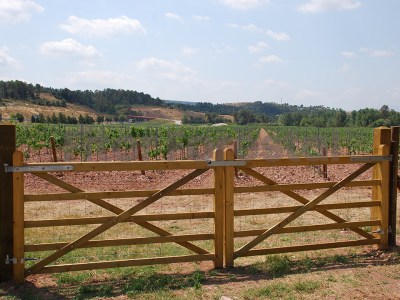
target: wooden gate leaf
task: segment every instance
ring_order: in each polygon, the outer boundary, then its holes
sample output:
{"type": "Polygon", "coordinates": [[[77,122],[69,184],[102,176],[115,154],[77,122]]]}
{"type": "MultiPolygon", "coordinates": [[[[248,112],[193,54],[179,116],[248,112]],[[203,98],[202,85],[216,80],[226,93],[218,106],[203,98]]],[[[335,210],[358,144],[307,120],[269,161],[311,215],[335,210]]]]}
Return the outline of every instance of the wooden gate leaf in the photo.
{"type": "MultiPolygon", "coordinates": [[[[268,185],[277,185],[278,183],[268,178],[263,175],[252,169],[246,168],[241,168],[244,172],[253,177],[268,185]]],[[[315,210],[326,217],[334,221],[339,223],[346,222],[346,220],[327,210],[322,208],[317,207],[315,210]]],[[[298,194],[292,191],[280,191],[284,194],[305,205],[310,201],[298,194]]],[[[374,238],[374,236],[366,232],[360,228],[347,228],[352,231],[368,239],[374,238]]]]}
{"type": "Polygon", "coordinates": [[[347,183],[351,181],[372,167],[375,163],[369,163],[364,165],[354,172],[336,184],[331,188],[327,190],[313,200],[309,202],[295,212],[290,215],[280,222],[269,229],[235,252],[235,257],[239,257],[263,241],[270,236],[279,232],[281,228],[285,226],[308,211],[312,209],[319,203],[337,191],[341,188],[347,183]]]}
{"type": "MultiPolygon", "coordinates": [[[[77,193],[84,192],[84,190],[78,188],[55,177],[47,173],[33,173],[38,177],[48,181],[64,189],[73,193],[77,193]]],[[[116,214],[120,214],[124,211],[122,209],[102,199],[86,199],[95,204],[116,214]]],[[[133,222],[136,224],[148,230],[161,236],[170,236],[173,234],[169,232],[148,222],[144,221],[145,222],[133,222]]],[[[208,254],[209,252],[189,242],[175,242],[179,245],[198,254],[208,254]]]]}
{"type": "Polygon", "coordinates": [[[200,169],[194,171],[160,191],[151,196],[127,210],[114,217],[80,238],[74,241],[57,251],[42,260],[29,268],[26,271],[27,274],[32,274],[66,254],[86,243],[86,242],[128,218],[132,215],[143,209],[161,198],[167,195],[172,191],[180,187],[207,171],[207,169],[200,169]]]}

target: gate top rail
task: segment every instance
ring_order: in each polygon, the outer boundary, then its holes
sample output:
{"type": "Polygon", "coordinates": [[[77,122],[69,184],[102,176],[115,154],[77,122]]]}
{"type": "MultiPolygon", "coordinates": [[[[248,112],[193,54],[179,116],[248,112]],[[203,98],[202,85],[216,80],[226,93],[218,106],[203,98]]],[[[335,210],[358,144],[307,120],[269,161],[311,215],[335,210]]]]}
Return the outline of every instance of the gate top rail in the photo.
{"type": "Polygon", "coordinates": [[[246,160],[228,161],[200,160],[176,160],[174,161],[150,161],[128,162],[124,161],[108,162],[83,162],[73,163],[69,162],[45,163],[27,163],[22,166],[10,166],[6,164],[4,165],[6,173],[16,173],[20,172],[27,173],[50,172],[73,171],[78,172],[101,171],[123,171],[146,170],[191,169],[205,169],[217,167],[233,167],[246,166],[246,160]]]}
{"type": "Polygon", "coordinates": [[[8,173],[23,172],[27,173],[38,172],[48,172],[69,171],[80,172],[103,171],[124,171],[147,170],[163,170],[186,169],[207,169],[214,166],[205,160],[187,160],[183,161],[137,161],[133,162],[125,161],[101,162],[71,162],[27,163],[20,167],[16,167],[5,165],[5,172],[8,173]]]}
{"type": "Polygon", "coordinates": [[[299,157],[289,158],[267,159],[259,159],[247,160],[246,167],[250,168],[259,167],[266,167],[289,166],[297,166],[314,165],[331,164],[329,165],[338,164],[346,164],[369,163],[375,163],[387,161],[392,161],[392,156],[366,155],[358,155],[356,156],[340,156],[318,157],[299,157]]]}
{"type": "Polygon", "coordinates": [[[124,171],[147,170],[162,170],[185,169],[205,169],[217,167],[249,167],[247,168],[260,167],[295,166],[331,164],[345,164],[368,163],[375,163],[392,160],[392,156],[362,155],[357,156],[343,156],[321,157],[309,157],[289,158],[267,159],[239,160],[227,161],[201,160],[184,160],[162,161],[141,161],[129,162],[125,161],[105,162],[79,162],[73,163],[69,162],[45,163],[28,163],[23,166],[14,167],[8,165],[4,165],[6,173],[15,173],[20,172],[29,173],[71,171],[79,172],[102,171],[124,171]]]}

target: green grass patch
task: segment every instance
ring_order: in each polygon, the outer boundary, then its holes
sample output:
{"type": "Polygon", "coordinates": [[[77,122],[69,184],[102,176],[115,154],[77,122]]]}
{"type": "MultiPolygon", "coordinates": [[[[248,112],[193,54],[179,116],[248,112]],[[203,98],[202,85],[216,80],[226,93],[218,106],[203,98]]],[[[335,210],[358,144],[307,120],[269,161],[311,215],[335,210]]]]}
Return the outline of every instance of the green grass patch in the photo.
{"type": "Polygon", "coordinates": [[[277,282],[269,284],[261,288],[253,288],[246,291],[243,296],[244,299],[261,299],[265,298],[270,299],[298,299],[300,294],[312,294],[318,290],[322,285],[316,281],[306,280],[304,281],[298,281],[292,284],[285,282],[277,282]]]}
{"type": "Polygon", "coordinates": [[[309,270],[318,269],[332,265],[338,265],[351,264],[354,260],[354,256],[344,255],[340,255],[336,254],[332,256],[323,257],[311,258],[307,256],[301,259],[291,260],[288,256],[284,255],[272,255],[266,256],[265,262],[257,263],[250,267],[251,272],[256,274],[259,273],[264,273],[268,275],[272,278],[282,277],[290,273],[305,273],[311,271],[309,270]]]}
{"type": "Polygon", "coordinates": [[[130,296],[130,297],[139,294],[155,292],[162,291],[168,291],[188,288],[201,289],[202,284],[205,280],[205,276],[203,272],[197,271],[188,276],[180,275],[158,274],[155,273],[151,274],[145,274],[133,277],[128,282],[123,289],[123,292],[130,296]]]}
{"type": "Polygon", "coordinates": [[[82,283],[89,281],[92,277],[92,273],[91,272],[73,273],[69,273],[65,272],[67,273],[59,273],[52,275],[56,278],[57,284],[62,285],[68,284],[71,285],[82,283]]]}
{"type": "Polygon", "coordinates": [[[266,257],[265,262],[254,265],[253,270],[257,273],[266,273],[273,278],[285,276],[284,275],[290,272],[290,261],[288,257],[283,255],[272,255],[266,257]]]}
{"type": "Polygon", "coordinates": [[[293,286],[296,291],[302,293],[312,293],[317,290],[320,286],[320,283],[316,281],[306,280],[304,281],[300,281],[296,282],[293,286]]]}
{"type": "Polygon", "coordinates": [[[80,286],[79,290],[78,291],[78,295],[75,299],[88,299],[96,297],[111,297],[114,295],[113,292],[113,286],[111,285],[104,284],[100,285],[88,285],[80,286]]]}
{"type": "Polygon", "coordinates": [[[246,291],[244,295],[244,299],[253,299],[264,298],[277,299],[281,299],[288,296],[288,295],[293,294],[293,292],[287,284],[283,283],[272,283],[267,286],[257,289],[250,289],[246,291]]]}

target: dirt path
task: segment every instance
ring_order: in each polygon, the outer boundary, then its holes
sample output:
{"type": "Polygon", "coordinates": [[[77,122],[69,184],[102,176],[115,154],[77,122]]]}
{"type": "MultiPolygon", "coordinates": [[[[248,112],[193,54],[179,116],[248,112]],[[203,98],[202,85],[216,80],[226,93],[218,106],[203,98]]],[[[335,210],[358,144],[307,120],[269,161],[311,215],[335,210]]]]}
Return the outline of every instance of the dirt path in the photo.
{"type": "Polygon", "coordinates": [[[258,158],[262,159],[269,158],[276,158],[283,157],[287,156],[287,152],[285,148],[280,145],[275,144],[273,140],[269,135],[263,127],[260,131],[260,132],[259,136],[255,143],[250,152],[249,158],[258,158]]]}

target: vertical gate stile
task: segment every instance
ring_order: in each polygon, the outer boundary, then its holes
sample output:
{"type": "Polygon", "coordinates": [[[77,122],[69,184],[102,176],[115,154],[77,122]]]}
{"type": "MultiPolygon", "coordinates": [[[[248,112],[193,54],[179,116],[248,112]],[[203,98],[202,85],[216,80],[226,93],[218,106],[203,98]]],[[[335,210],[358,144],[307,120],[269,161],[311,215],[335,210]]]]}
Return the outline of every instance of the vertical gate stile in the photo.
{"type": "Polygon", "coordinates": [[[389,246],[396,246],[397,217],[397,198],[398,176],[399,149],[399,138],[400,126],[391,126],[391,153],[392,158],[390,170],[390,180],[389,213],[390,211],[389,220],[389,228],[391,229],[389,233],[389,246]]]}
{"type": "MultiPolygon", "coordinates": [[[[225,263],[225,267],[234,267],[234,204],[234,178],[235,174],[234,167],[228,166],[225,169],[225,201],[224,206],[225,210],[224,233],[224,245],[225,263]]],[[[224,150],[224,157],[225,161],[234,161],[234,153],[232,149],[229,148],[224,150]]]]}
{"type": "MultiPolygon", "coordinates": [[[[223,228],[224,230],[224,167],[214,167],[214,186],[215,190],[214,195],[214,214],[215,212],[214,221],[214,235],[215,233],[214,242],[215,251],[214,268],[223,268],[223,245],[224,241],[223,239],[224,233],[223,228]]],[[[213,161],[223,161],[223,149],[215,149],[213,152],[213,161]]]]}
{"type": "MultiPolygon", "coordinates": [[[[22,284],[24,280],[25,257],[24,252],[24,172],[17,172],[13,174],[13,204],[14,208],[13,213],[13,232],[14,230],[13,245],[14,249],[13,254],[14,261],[13,274],[13,279],[15,283],[22,284]]],[[[13,155],[13,166],[23,166],[23,157],[22,152],[17,150],[13,155]]]]}
{"type": "MultiPolygon", "coordinates": [[[[388,245],[388,232],[389,228],[388,224],[389,208],[389,174],[390,170],[388,161],[384,161],[376,164],[373,168],[373,179],[381,180],[380,185],[372,187],[372,200],[377,200],[381,202],[381,206],[371,208],[371,220],[381,220],[381,226],[373,226],[371,231],[377,232],[375,235],[382,240],[379,246],[380,249],[387,249],[388,245]]],[[[374,128],[373,155],[387,156],[390,154],[391,136],[391,129],[384,127],[374,128]]]]}
{"type": "MultiPolygon", "coordinates": [[[[380,205],[381,210],[380,214],[381,222],[381,228],[380,235],[381,243],[378,247],[382,250],[386,250],[388,247],[389,218],[389,190],[390,166],[389,161],[383,161],[378,164],[378,175],[381,179],[381,183],[378,187],[378,198],[381,202],[381,207],[380,205]]],[[[390,153],[390,149],[389,145],[381,145],[379,149],[379,155],[384,156],[388,156],[390,153]]]]}

